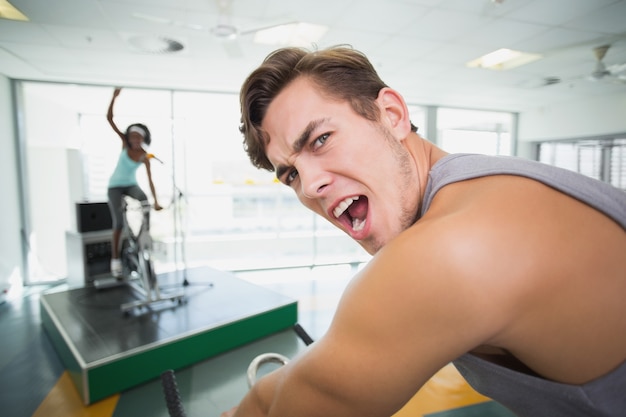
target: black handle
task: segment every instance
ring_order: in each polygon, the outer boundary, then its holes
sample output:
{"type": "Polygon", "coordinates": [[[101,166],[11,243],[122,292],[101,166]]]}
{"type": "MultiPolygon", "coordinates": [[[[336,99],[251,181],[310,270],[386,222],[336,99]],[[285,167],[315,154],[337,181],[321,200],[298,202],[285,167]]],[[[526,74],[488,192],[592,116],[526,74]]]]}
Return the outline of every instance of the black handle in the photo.
{"type": "Polygon", "coordinates": [[[161,380],[166,402],[170,417],[186,417],[183,405],[180,396],[173,370],[166,370],[161,375],[161,380]]]}
{"type": "Polygon", "coordinates": [[[314,341],[303,328],[300,324],[296,323],[293,327],[296,333],[307,346],[313,343],[314,341]]]}

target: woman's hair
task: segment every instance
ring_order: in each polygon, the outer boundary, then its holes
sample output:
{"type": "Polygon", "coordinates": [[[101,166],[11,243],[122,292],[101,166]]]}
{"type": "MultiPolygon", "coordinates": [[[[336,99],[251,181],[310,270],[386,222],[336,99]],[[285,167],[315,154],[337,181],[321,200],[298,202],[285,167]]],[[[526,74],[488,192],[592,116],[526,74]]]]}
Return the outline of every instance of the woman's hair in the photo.
{"type": "Polygon", "coordinates": [[[380,116],[378,108],[375,102],[381,89],[387,86],[380,78],[372,65],[365,55],[351,47],[343,46],[337,46],[317,51],[309,51],[303,48],[291,47],[279,49],[270,54],[256,70],[250,74],[244,83],[240,92],[241,118],[240,132],[244,135],[244,148],[254,166],[271,171],[275,170],[264,152],[268,139],[261,126],[269,106],[276,96],[291,82],[299,77],[307,77],[319,88],[320,92],[332,98],[348,102],[356,113],[371,121],[378,121],[380,116]]]}
{"type": "Polygon", "coordinates": [[[124,135],[126,144],[128,146],[130,146],[129,139],[129,134],[131,131],[135,131],[141,134],[141,129],[146,134],[142,134],[144,143],[149,146],[151,142],[151,134],[147,126],[141,123],[135,123],[128,126],[124,135]]]}

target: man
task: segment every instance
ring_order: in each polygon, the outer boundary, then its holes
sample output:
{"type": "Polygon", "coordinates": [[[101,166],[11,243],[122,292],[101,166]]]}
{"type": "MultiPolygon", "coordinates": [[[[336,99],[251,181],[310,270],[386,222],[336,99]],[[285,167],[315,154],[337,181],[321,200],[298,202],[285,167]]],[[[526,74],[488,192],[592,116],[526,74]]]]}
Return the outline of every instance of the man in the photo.
{"type": "Polygon", "coordinates": [[[238,407],[222,416],[391,416],[434,374],[451,360],[472,386],[523,416],[625,416],[626,400],[626,193],[606,184],[565,170],[518,158],[447,154],[419,136],[411,123],[403,96],[383,83],[365,56],[349,48],[332,48],[311,53],[291,48],[275,51],[248,77],[241,90],[242,126],[246,150],[255,166],[275,171],[279,180],[295,190],[300,202],[354,238],[374,257],[347,287],[328,332],[292,362],[257,382],[238,407]]]}

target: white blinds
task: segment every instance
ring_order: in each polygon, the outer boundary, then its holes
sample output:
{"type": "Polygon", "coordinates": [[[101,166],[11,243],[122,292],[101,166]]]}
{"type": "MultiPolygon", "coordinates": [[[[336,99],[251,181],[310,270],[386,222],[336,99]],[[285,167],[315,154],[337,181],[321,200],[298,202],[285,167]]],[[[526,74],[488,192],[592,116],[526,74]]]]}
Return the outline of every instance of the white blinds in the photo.
{"type": "Polygon", "coordinates": [[[589,139],[574,141],[543,142],[538,145],[538,158],[540,162],[579,172],[583,174],[609,183],[621,189],[626,191],[626,138],[615,138],[613,139],[589,139]]]}

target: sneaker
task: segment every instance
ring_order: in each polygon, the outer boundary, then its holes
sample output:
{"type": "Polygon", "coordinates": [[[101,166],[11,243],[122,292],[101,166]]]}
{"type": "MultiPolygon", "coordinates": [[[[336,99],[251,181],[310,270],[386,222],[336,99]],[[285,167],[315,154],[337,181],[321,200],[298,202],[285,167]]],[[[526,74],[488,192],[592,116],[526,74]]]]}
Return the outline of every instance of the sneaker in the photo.
{"type": "Polygon", "coordinates": [[[110,268],[112,276],[116,278],[121,278],[122,276],[122,264],[121,259],[117,258],[112,258],[111,261],[110,268]]]}

